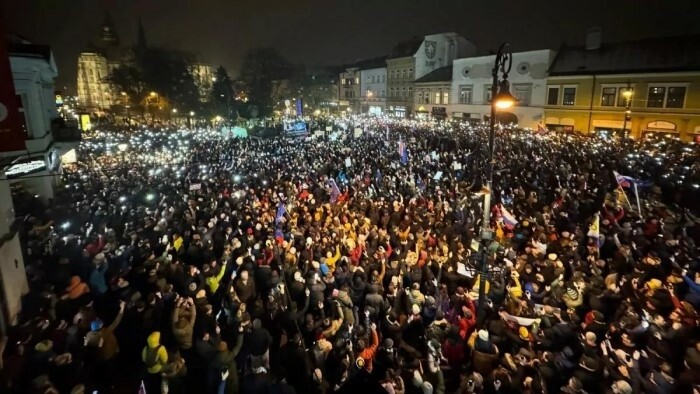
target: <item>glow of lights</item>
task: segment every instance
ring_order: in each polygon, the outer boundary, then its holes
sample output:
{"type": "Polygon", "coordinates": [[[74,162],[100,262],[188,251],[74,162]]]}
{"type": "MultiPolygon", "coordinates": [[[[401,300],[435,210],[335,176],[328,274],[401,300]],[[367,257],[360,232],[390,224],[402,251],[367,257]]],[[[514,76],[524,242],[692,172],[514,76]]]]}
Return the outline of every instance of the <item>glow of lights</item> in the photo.
{"type": "Polygon", "coordinates": [[[123,196],[122,196],[119,198],[119,202],[125,202],[127,199],[127,197],[123,196]]]}
{"type": "Polygon", "coordinates": [[[125,152],[127,150],[128,146],[128,144],[124,143],[120,143],[122,144],[118,144],[117,147],[120,152],[125,152]]]}
{"type": "Polygon", "coordinates": [[[148,201],[152,201],[155,197],[155,195],[153,194],[149,194],[146,196],[146,200],[148,201]]]}
{"type": "Polygon", "coordinates": [[[234,175],[233,179],[235,183],[236,182],[240,182],[242,178],[241,177],[240,175],[234,175]]]}
{"type": "Polygon", "coordinates": [[[66,222],[62,224],[61,227],[64,230],[68,229],[70,226],[70,222],[66,222]]]}

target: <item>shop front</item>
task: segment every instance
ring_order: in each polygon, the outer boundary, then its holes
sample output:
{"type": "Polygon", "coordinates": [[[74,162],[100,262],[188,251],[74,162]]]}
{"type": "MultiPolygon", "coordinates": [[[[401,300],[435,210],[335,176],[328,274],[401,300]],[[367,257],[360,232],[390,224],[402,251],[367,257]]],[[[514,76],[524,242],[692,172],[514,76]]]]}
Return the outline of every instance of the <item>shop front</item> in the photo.
{"type": "Polygon", "coordinates": [[[546,117],[545,120],[545,125],[547,129],[553,131],[558,132],[569,133],[573,133],[575,129],[575,124],[574,119],[570,118],[546,117]]]}
{"type": "Polygon", "coordinates": [[[443,121],[447,118],[447,111],[446,107],[432,107],[431,112],[431,117],[436,120],[443,121]]]}
{"type": "Polygon", "coordinates": [[[680,134],[676,124],[668,121],[658,120],[646,123],[642,128],[641,133],[641,138],[647,138],[657,136],[662,138],[666,138],[673,139],[680,138],[680,134]]]}
{"type": "Polygon", "coordinates": [[[593,120],[591,125],[594,133],[596,137],[603,138],[625,138],[629,137],[630,131],[632,125],[629,121],[626,126],[624,120],[593,120]]]}

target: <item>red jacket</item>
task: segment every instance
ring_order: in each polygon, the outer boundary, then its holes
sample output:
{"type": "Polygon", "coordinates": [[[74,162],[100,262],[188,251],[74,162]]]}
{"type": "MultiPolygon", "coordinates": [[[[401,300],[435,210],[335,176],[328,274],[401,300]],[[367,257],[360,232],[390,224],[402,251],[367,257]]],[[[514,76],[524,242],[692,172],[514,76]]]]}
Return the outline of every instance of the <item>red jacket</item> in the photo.
{"type": "Polygon", "coordinates": [[[363,359],[365,363],[365,368],[371,373],[373,368],[372,362],[378,346],[379,341],[378,336],[375,329],[372,332],[372,342],[370,346],[366,348],[360,353],[359,357],[363,359]]]}

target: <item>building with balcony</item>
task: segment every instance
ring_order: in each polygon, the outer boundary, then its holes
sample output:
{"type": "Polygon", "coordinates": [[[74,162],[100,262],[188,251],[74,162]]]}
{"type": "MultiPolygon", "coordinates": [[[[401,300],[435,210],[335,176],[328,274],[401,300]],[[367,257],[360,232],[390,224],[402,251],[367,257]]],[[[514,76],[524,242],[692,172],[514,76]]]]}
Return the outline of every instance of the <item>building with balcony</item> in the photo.
{"type": "MultiPolygon", "coordinates": [[[[518,103],[508,110],[497,113],[498,120],[505,123],[516,123],[523,127],[536,128],[538,123],[542,121],[544,111],[547,82],[547,70],[555,55],[554,51],[546,49],[526,52],[517,52],[512,54],[512,68],[508,76],[511,93],[518,99],[518,103]]],[[[492,71],[495,60],[495,55],[471,57],[454,60],[452,70],[451,106],[447,108],[451,116],[467,121],[476,122],[488,119],[491,113],[491,102],[492,71]]]]}
{"type": "Polygon", "coordinates": [[[600,30],[589,30],[585,46],[563,46],[549,67],[545,111],[545,122],[548,129],[560,131],[573,131],[596,134],[603,137],[625,135],[635,138],[653,135],[700,142],[700,35],[649,39],[616,43],[602,43],[600,30]]]}
{"type": "Polygon", "coordinates": [[[17,223],[29,212],[23,212],[21,208],[27,195],[33,196],[46,203],[54,197],[54,191],[60,181],[61,157],[77,147],[81,137],[76,122],[68,123],[59,117],[56,107],[54,81],[58,72],[51,49],[47,46],[33,44],[19,37],[11,36],[6,52],[0,53],[5,58],[0,61],[9,61],[9,74],[2,78],[11,78],[13,87],[11,91],[17,98],[15,105],[8,106],[8,110],[16,111],[20,114],[15,132],[0,137],[0,286],[1,312],[0,327],[14,323],[20,311],[20,298],[28,290],[21,245],[17,233],[17,223]],[[15,148],[6,149],[11,145],[3,140],[15,135],[25,139],[15,148]]]}

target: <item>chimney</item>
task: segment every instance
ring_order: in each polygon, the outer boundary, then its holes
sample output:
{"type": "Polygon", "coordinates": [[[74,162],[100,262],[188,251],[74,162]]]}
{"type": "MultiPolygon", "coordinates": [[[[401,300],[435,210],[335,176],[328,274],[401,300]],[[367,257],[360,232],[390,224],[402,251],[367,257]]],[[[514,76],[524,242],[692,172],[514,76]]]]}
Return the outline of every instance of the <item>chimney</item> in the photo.
{"type": "Polygon", "coordinates": [[[595,50],[600,49],[601,45],[602,35],[602,31],[600,27],[595,27],[588,29],[585,44],[586,50],[595,50]]]}

